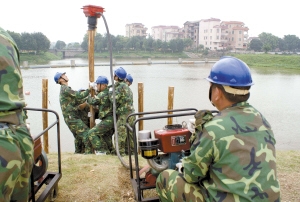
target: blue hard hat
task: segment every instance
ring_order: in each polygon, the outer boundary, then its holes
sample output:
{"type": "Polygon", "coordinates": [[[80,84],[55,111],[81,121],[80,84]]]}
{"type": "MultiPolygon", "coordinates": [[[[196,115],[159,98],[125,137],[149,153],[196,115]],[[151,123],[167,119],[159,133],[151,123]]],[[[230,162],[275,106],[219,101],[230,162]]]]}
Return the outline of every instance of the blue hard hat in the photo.
{"type": "Polygon", "coordinates": [[[127,72],[125,71],[126,70],[121,67],[117,68],[114,72],[114,74],[118,77],[123,80],[126,78],[127,72]]]}
{"type": "Polygon", "coordinates": [[[58,81],[61,77],[62,75],[66,73],[67,72],[60,73],[62,72],[57,72],[54,77],[54,80],[57,84],[58,82],[58,81]]]}
{"type": "Polygon", "coordinates": [[[133,83],[133,77],[129,74],[127,74],[126,79],[128,81],[131,83],[133,83]]]}
{"type": "Polygon", "coordinates": [[[96,81],[97,84],[108,84],[109,82],[106,76],[99,76],[96,81]]]}
{"type": "Polygon", "coordinates": [[[234,57],[228,56],[223,56],[219,61],[215,63],[211,69],[209,76],[206,79],[211,82],[214,83],[222,85],[233,86],[250,86],[254,84],[252,80],[251,73],[249,68],[246,63],[241,60],[234,57]]]}

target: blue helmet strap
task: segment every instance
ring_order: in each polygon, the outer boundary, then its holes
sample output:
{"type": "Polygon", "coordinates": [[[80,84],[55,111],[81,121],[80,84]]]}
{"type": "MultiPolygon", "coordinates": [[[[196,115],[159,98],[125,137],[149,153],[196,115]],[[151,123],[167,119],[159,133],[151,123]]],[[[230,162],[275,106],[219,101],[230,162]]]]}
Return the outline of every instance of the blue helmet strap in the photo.
{"type": "Polygon", "coordinates": [[[211,100],[212,92],[212,88],[214,84],[215,83],[212,83],[209,90],[209,99],[212,105],[215,106],[213,102],[211,100]]]}

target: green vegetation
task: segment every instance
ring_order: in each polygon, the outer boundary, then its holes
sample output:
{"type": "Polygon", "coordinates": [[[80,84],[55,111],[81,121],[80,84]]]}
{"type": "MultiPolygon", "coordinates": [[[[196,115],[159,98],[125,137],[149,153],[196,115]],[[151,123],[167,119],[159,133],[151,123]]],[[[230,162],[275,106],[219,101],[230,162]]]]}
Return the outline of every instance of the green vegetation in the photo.
{"type": "Polygon", "coordinates": [[[24,61],[28,61],[30,65],[37,64],[46,64],[50,61],[55,60],[60,60],[62,58],[62,54],[61,53],[57,55],[54,54],[49,52],[45,52],[45,53],[38,54],[26,53],[20,53],[20,63],[22,66],[24,61]]]}
{"type": "Polygon", "coordinates": [[[242,60],[250,66],[253,67],[266,67],[279,68],[296,69],[300,69],[300,56],[296,55],[280,55],[262,54],[234,54],[232,55],[242,60]]]}
{"type": "MultiPolygon", "coordinates": [[[[175,59],[182,58],[188,58],[188,56],[182,52],[180,53],[177,52],[175,53],[168,52],[164,53],[156,51],[150,51],[152,52],[146,51],[121,51],[117,52],[112,52],[113,58],[154,58],[177,58],[175,59]]],[[[94,53],[94,57],[97,58],[109,58],[110,56],[109,52],[103,52],[101,53],[94,53]]],[[[76,56],[83,58],[88,58],[88,53],[86,52],[76,56]]]]}

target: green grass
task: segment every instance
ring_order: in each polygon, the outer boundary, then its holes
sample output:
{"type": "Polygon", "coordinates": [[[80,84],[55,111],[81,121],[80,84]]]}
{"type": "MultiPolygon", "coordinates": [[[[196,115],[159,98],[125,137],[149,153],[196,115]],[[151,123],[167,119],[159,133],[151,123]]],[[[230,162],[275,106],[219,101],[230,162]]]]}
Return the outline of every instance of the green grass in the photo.
{"type": "Polygon", "coordinates": [[[62,58],[62,54],[61,53],[57,55],[54,54],[49,52],[45,52],[45,53],[38,54],[34,55],[35,54],[21,53],[20,56],[20,63],[22,66],[24,61],[28,61],[29,65],[43,64],[47,64],[49,61],[56,60],[60,60],[62,58]]]}
{"type": "Polygon", "coordinates": [[[246,63],[251,67],[260,67],[269,68],[269,67],[273,69],[275,68],[286,69],[295,69],[300,70],[300,56],[296,55],[284,55],[258,54],[234,54],[232,55],[242,60],[246,63]]]}

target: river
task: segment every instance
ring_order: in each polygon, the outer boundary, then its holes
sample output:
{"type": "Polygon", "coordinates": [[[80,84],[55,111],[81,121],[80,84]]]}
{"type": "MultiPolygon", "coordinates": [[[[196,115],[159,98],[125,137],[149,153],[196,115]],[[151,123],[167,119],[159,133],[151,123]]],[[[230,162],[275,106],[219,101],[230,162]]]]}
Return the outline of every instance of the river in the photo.
{"type": "MultiPolygon", "coordinates": [[[[168,105],[168,87],[174,86],[174,109],[188,108],[205,109],[215,109],[210,103],[208,97],[209,84],[204,78],[208,76],[212,64],[181,64],[123,65],[124,69],[133,76],[134,81],[131,87],[134,94],[134,106],[137,112],[138,106],[138,82],[144,83],[144,111],[151,111],[166,110],[168,105]]],[[[296,88],[300,86],[300,75],[284,74],[277,71],[272,73],[265,73],[255,69],[251,69],[253,79],[255,84],[251,89],[251,94],[249,102],[263,114],[272,126],[277,143],[275,147],[279,150],[300,150],[300,130],[297,129],[300,122],[300,107],[296,107],[300,99],[300,95],[296,88]]],[[[69,79],[69,85],[75,90],[88,87],[89,72],[88,67],[65,67],[61,68],[38,68],[22,69],[24,92],[30,92],[30,95],[25,95],[25,99],[28,107],[42,108],[42,79],[48,79],[48,108],[58,112],[60,117],[61,143],[61,152],[74,152],[74,139],[72,134],[67,127],[63,119],[59,102],[59,94],[60,86],[55,83],[53,77],[56,72],[66,72],[69,79]]],[[[34,136],[42,131],[42,113],[29,111],[28,116],[28,121],[31,127],[31,132],[34,136]]],[[[166,119],[144,121],[144,129],[153,131],[163,127],[168,123],[166,119]]],[[[57,151],[57,147],[56,128],[49,130],[49,151],[53,152],[57,151]]],[[[104,75],[108,77],[111,85],[109,66],[95,66],[94,74],[96,79],[99,75],[104,75]]],[[[188,121],[190,117],[178,117],[173,119],[173,123],[182,123],[182,121],[188,121]]],[[[65,60],[53,61],[50,64],[70,64],[70,59],[65,60]]],[[[49,125],[55,121],[55,116],[49,113],[48,120],[49,125]]],[[[88,64],[88,60],[75,59],[75,63],[84,63],[88,64]]],[[[119,65],[112,67],[115,69],[119,65]]]]}

